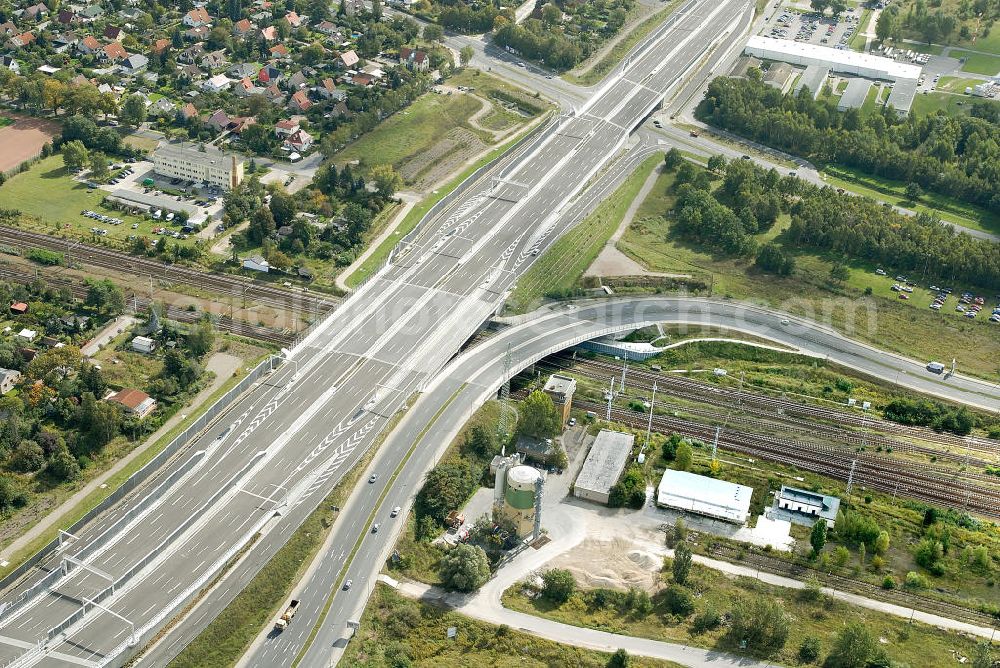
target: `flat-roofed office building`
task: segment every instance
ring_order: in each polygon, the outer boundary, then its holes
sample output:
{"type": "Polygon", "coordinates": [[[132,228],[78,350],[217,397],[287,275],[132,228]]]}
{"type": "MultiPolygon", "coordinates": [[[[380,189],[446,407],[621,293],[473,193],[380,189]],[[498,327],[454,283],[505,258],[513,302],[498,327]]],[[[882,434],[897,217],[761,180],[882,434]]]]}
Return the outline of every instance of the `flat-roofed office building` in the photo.
{"type": "Polygon", "coordinates": [[[241,159],[209,147],[202,148],[192,145],[170,144],[161,144],[152,155],[154,171],[158,175],[192,182],[209,184],[227,190],[237,187],[243,179],[243,167],[241,159]]]}

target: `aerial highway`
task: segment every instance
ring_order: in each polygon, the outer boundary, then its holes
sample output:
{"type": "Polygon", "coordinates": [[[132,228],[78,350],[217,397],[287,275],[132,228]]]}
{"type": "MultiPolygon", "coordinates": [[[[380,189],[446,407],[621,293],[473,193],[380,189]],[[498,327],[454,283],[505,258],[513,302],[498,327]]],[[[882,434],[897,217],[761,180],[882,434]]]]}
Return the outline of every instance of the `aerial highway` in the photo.
{"type": "Polygon", "coordinates": [[[719,328],[752,334],[837,363],[881,379],[899,378],[899,384],[932,396],[1000,411],[1000,386],[958,375],[945,379],[927,372],[923,362],[890,354],[855,341],[820,324],[767,309],[720,300],[665,297],[635,297],[550,306],[512,321],[511,325],[454,359],[425,391],[388,438],[369,470],[381,473],[378,481],[362,490],[345,507],[323,552],[314,561],[320,566],[309,573],[296,591],[303,604],[296,619],[297,627],[279,634],[264,630],[241,666],[285,665],[301,652],[302,643],[307,643],[301,666],[317,667],[329,665],[331,652],[336,656],[350,639],[348,622],[358,620],[368,595],[405,522],[405,512],[424,476],[474,411],[487,399],[495,395],[504,377],[504,356],[510,350],[512,375],[554,352],[596,337],[660,322],[719,328]],[[391,509],[399,505],[405,511],[396,518],[390,518],[391,509]],[[360,539],[358,551],[352,560],[346,557],[360,539]],[[371,522],[381,523],[380,532],[370,533],[371,522]],[[310,643],[309,636],[319,622],[319,631],[310,643]],[[349,579],[354,585],[347,591],[341,585],[349,579]],[[321,614],[329,599],[328,613],[321,614]],[[375,504],[385,490],[384,500],[375,504]]]}
{"type": "Polygon", "coordinates": [[[694,69],[707,48],[725,36],[749,5],[735,0],[716,3],[690,0],[580,107],[554,121],[489,181],[466,190],[444,215],[431,219],[398,249],[391,263],[344,302],[294,349],[283,355],[288,360],[230,409],[220,423],[197,440],[150,484],[74,536],[64,536],[63,547],[4,594],[0,609],[0,662],[15,666],[121,665],[173,618],[241,549],[259,535],[251,550],[267,551],[282,543],[415,392],[423,389],[480,324],[492,315],[517,277],[559,232],[575,199],[625,145],[631,131],[694,69]]]}

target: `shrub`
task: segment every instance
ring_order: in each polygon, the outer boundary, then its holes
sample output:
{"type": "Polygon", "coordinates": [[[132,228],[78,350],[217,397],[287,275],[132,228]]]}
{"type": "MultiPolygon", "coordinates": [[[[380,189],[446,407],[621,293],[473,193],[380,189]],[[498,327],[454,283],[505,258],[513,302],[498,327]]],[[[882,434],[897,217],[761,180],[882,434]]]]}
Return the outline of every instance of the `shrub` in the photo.
{"type": "Polygon", "coordinates": [[[715,609],[710,607],[695,616],[691,625],[691,632],[697,635],[717,628],[721,623],[721,616],[715,609]]]}
{"type": "Polygon", "coordinates": [[[542,592],[542,596],[558,604],[564,603],[571,597],[575,590],[575,581],[570,571],[563,569],[550,569],[542,575],[543,587],[542,592]]]}
{"type": "Polygon", "coordinates": [[[820,640],[814,636],[808,636],[803,639],[798,651],[798,658],[801,663],[813,663],[820,657],[821,645],[820,640]]]}
{"type": "Polygon", "coordinates": [[[673,614],[683,617],[690,615],[694,610],[694,602],[692,597],[688,591],[682,587],[677,585],[672,585],[667,588],[664,596],[664,600],[668,610],[673,614]]]}
{"type": "Polygon", "coordinates": [[[741,596],[735,600],[732,610],[729,637],[734,644],[745,643],[749,650],[770,654],[781,649],[787,640],[789,620],[780,602],[761,596],[748,597],[741,596]]]}
{"type": "Polygon", "coordinates": [[[928,582],[925,576],[913,571],[907,573],[905,580],[905,587],[912,589],[922,589],[928,587],[928,582]]]}
{"type": "Polygon", "coordinates": [[[882,588],[888,590],[896,589],[896,582],[893,576],[887,574],[884,578],[882,582],[882,588]]]}

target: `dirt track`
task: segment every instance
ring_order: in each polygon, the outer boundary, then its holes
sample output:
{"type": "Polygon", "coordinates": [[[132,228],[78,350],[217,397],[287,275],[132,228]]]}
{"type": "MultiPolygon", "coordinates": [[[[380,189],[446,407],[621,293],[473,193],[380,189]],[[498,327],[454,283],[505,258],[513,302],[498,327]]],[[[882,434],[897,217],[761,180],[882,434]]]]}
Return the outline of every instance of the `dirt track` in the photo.
{"type": "Polygon", "coordinates": [[[0,173],[6,172],[16,167],[24,161],[39,155],[43,146],[59,133],[60,125],[52,121],[13,114],[5,114],[16,123],[0,129],[0,173]]]}

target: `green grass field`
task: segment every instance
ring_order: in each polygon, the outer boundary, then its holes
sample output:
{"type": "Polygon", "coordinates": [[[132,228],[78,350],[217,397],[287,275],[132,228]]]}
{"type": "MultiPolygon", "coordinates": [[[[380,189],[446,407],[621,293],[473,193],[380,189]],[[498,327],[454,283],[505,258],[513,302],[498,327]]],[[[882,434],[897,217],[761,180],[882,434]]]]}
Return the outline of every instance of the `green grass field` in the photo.
{"type": "Polygon", "coordinates": [[[967,87],[973,87],[983,81],[981,79],[967,78],[948,76],[940,77],[936,88],[941,91],[962,94],[964,94],[967,87]]]}
{"type": "MultiPolygon", "coordinates": [[[[848,263],[850,277],[841,285],[830,285],[828,277],[831,266],[840,259],[784,245],[784,250],[795,256],[797,263],[795,276],[784,278],[755,271],[751,260],[730,258],[716,254],[712,248],[696,246],[674,239],[666,212],[673,207],[672,174],[662,174],[617,247],[652,271],[671,273],[711,273],[714,295],[768,304],[799,315],[819,320],[855,338],[867,341],[879,347],[922,359],[931,359],[959,352],[959,363],[965,372],[995,379],[998,370],[996,360],[1000,358],[1000,327],[982,317],[970,322],[953,311],[954,299],[939,313],[928,309],[929,298],[926,289],[919,289],[909,301],[901,301],[888,289],[893,281],[874,275],[875,267],[862,262],[848,263]],[[873,296],[863,295],[866,287],[872,287],[873,296]]],[[[787,215],[781,217],[771,230],[758,237],[759,241],[775,240],[782,244],[781,233],[789,223],[787,215]]],[[[953,285],[958,292],[975,286],[953,285]]],[[[892,267],[884,267],[893,276],[892,267]]],[[[912,275],[919,283],[921,276],[912,275]]]]}
{"type": "MultiPolygon", "coordinates": [[[[560,644],[503,626],[499,627],[419,602],[407,600],[388,587],[380,584],[376,588],[361,620],[361,625],[342,657],[342,665],[361,667],[411,666],[425,668],[463,668],[480,665],[496,668],[603,668],[609,665],[610,654],[560,644]],[[455,638],[446,637],[450,626],[456,629],[455,638]]],[[[631,668],[680,668],[674,663],[633,656],[627,665],[631,668]]]]}
{"type": "MultiPolygon", "coordinates": [[[[398,167],[410,159],[426,151],[437,142],[449,131],[457,127],[471,128],[467,123],[468,118],[482,107],[480,101],[470,96],[427,93],[419,98],[409,106],[382,122],[378,127],[347,146],[332,158],[338,165],[357,160],[364,165],[387,163],[398,167]]],[[[472,130],[486,142],[490,140],[480,132],[472,130]]]]}
{"type": "Polygon", "coordinates": [[[950,52],[951,57],[965,59],[961,69],[964,71],[990,76],[994,76],[1000,73],[1000,56],[992,56],[980,53],[975,53],[956,50],[950,52]]]}
{"type": "MultiPolygon", "coordinates": [[[[158,238],[152,231],[152,227],[165,225],[161,221],[154,225],[154,220],[129,215],[100,204],[109,191],[98,189],[90,191],[84,184],[74,180],[64,166],[62,155],[54,155],[39,161],[26,172],[15,175],[0,187],[0,208],[19,209],[31,217],[21,223],[23,227],[67,238],[100,239],[118,246],[125,246],[129,235],[147,236],[154,240],[158,238]],[[81,211],[87,209],[122,219],[124,223],[117,226],[99,222],[81,215],[81,211]],[[90,230],[91,226],[108,230],[108,235],[97,238],[90,230]],[[134,230],[130,227],[136,222],[140,226],[134,230]]],[[[170,240],[171,243],[194,244],[194,236],[186,240],[170,240]]]]}
{"type": "Polygon", "coordinates": [[[449,86],[464,86],[474,89],[475,94],[488,100],[493,104],[494,110],[478,120],[480,124],[493,130],[505,130],[525,122],[552,108],[551,104],[527,91],[477,69],[467,68],[447,80],[449,86]],[[517,105],[521,113],[506,108],[503,104],[512,102],[517,105]]]}
{"type": "Polygon", "coordinates": [[[872,13],[872,9],[864,8],[860,19],[857,25],[857,29],[848,42],[848,47],[852,50],[862,52],[867,42],[864,32],[871,18],[872,13]]]}
{"type": "Polygon", "coordinates": [[[657,153],[645,160],[619,187],[611,196],[606,199],[583,221],[564,234],[538,259],[518,281],[516,287],[506,302],[511,313],[523,313],[537,307],[543,297],[551,292],[571,289],[577,284],[584,272],[596,258],[623,218],[628,207],[636,197],[644,182],[653,169],[662,162],[662,155],[657,153]]]}

